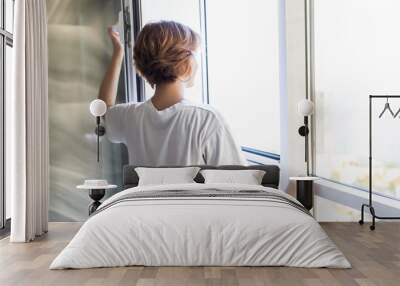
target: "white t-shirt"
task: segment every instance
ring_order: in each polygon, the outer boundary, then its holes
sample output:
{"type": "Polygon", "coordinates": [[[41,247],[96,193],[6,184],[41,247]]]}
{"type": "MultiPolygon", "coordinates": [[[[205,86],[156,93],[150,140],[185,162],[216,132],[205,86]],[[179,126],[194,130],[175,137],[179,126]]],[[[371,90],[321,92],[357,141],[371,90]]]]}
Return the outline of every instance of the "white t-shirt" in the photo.
{"type": "Polygon", "coordinates": [[[115,105],[108,109],[105,117],[107,138],[114,143],[123,143],[127,145],[130,165],[147,166],[173,165],[178,166],[207,164],[208,165],[246,165],[246,161],[239,147],[236,143],[227,125],[221,116],[209,106],[195,105],[186,100],[180,102],[170,107],[160,111],[156,109],[150,100],[142,103],[131,103],[115,105]]]}

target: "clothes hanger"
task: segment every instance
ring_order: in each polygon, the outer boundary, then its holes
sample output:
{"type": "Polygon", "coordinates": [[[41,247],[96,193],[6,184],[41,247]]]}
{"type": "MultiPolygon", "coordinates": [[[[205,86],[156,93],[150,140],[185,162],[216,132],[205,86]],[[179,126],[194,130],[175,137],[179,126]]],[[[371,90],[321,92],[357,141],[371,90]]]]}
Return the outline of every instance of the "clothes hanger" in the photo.
{"type": "Polygon", "coordinates": [[[396,118],[400,113],[400,107],[399,110],[395,113],[394,117],[396,118]]]}
{"type": "Polygon", "coordinates": [[[395,118],[399,112],[395,113],[397,114],[395,115],[391,108],[389,103],[389,99],[387,98],[386,97],[387,101],[385,104],[385,106],[383,110],[379,116],[380,119],[384,114],[386,111],[387,109],[391,114],[394,118],[395,118]]]}

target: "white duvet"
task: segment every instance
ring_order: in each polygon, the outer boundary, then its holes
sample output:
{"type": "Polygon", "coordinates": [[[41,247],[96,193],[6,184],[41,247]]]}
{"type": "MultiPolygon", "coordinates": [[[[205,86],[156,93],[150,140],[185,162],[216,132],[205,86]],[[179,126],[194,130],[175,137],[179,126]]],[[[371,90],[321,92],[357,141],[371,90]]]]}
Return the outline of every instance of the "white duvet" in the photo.
{"type": "Polygon", "coordinates": [[[236,190],[264,190],[294,199],[280,191],[260,186],[220,184],[181,184],[177,185],[136,187],[119,193],[105,201],[100,207],[104,209],[87,220],[73,239],[51,264],[50,269],[108,267],[135,265],[158,266],[278,266],[350,268],[350,264],[313,217],[289,205],[260,199],[232,198],[159,198],[125,201],[109,205],[114,201],[132,192],[176,190],[202,190],[209,188],[231,191],[236,190]]]}

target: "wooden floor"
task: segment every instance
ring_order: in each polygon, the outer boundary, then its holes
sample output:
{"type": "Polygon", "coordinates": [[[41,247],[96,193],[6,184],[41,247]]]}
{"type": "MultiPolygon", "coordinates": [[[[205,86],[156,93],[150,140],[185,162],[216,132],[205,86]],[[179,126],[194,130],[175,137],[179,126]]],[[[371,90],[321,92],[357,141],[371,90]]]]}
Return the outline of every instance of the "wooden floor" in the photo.
{"type": "Polygon", "coordinates": [[[168,286],[191,285],[224,285],[228,286],[295,285],[380,285],[385,286],[400,285],[400,223],[378,223],[375,233],[369,230],[368,225],[360,226],[355,223],[323,223],[323,227],[350,261],[354,268],[348,270],[336,269],[311,269],[280,267],[133,267],[80,270],[48,270],[48,266],[54,258],[58,254],[81,226],[76,223],[51,223],[48,235],[32,243],[26,244],[10,244],[7,238],[0,241],[0,286],[35,285],[69,286],[82,285],[138,285],[143,286],[164,285],[168,286]]]}

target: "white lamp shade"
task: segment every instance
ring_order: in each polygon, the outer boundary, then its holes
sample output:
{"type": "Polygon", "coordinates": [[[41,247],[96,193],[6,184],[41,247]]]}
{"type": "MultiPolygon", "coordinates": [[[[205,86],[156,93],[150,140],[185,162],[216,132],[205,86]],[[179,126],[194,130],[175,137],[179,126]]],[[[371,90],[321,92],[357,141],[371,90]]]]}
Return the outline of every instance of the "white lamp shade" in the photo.
{"type": "Polygon", "coordinates": [[[90,111],[93,116],[97,117],[102,116],[106,113],[107,109],[106,103],[102,100],[98,99],[94,99],[90,104],[90,111]]]}
{"type": "Polygon", "coordinates": [[[298,111],[300,115],[304,116],[308,116],[313,114],[314,110],[314,104],[312,101],[305,99],[298,103],[298,111]]]}

